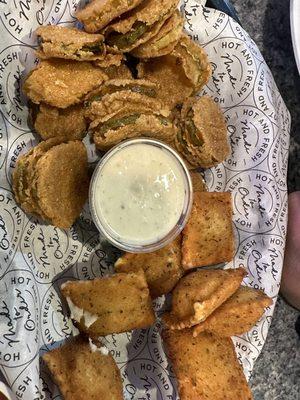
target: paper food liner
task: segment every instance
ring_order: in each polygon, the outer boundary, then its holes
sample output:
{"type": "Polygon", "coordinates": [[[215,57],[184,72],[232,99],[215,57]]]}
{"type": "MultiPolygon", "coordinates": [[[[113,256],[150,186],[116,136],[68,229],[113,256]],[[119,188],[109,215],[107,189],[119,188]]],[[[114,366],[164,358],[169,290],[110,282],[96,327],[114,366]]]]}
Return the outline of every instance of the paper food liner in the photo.
{"type": "MultiPolygon", "coordinates": [[[[62,230],[43,223],[35,217],[25,214],[16,204],[12,193],[11,178],[18,157],[39,142],[27,125],[28,110],[21,89],[23,79],[37,62],[34,53],[36,42],[33,32],[40,24],[73,24],[78,1],[20,1],[0,0],[0,7],[0,107],[0,298],[0,362],[3,379],[18,399],[26,400],[41,399],[61,399],[59,391],[39,356],[57,346],[73,332],[66,305],[60,294],[60,286],[65,280],[90,279],[112,273],[114,262],[119,252],[101,241],[93,223],[87,205],[76,224],[69,230],[62,230]]],[[[285,241],[287,214],[287,189],[286,182],[289,138],[290,116],[274,82],[272,75],[256,45],[241,27],[224,13],[204,7],[201,1],[186,0],[180,7],[186,18],[185,28],[192,38],[204,47],[212,64],[213,76],[203,92],[213,97],[222,108],[226,118],[232,154],[224,163],[205,172],[209,191],[231,191],[234,204],[234,224],[237,250],[233,262],[226,267],[245,266],[249,273],[243,282],[251,287],[262,289],[275,300],[273,306],[267,309],[263,318],[250,332],[234,339],[237,354],[244,367],[245,373],[249,377],[256,359],[262,350],[271,321],[280,281],[285,241]]],[[[105,342],[119,366],[124,384],[125,399],[150,399],[161,400],[178,398],[174,374],[162,348],[160,333],[161,325],[159,321],[150,328],[106,337],[105,342]]],[[[163,297],[154,301],[158,316],[166,306],[163,297]]],[[[98,159],[91,144],[86,140],[91,162],[98,159]]]]}

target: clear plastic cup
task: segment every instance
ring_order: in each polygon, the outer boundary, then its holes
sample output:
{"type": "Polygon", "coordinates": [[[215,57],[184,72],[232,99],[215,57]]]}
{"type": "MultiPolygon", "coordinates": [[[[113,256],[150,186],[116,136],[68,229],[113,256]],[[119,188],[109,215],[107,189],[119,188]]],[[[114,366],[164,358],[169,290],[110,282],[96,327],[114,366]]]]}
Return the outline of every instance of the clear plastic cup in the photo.
{"type": "Polygon", "coordinates": [[[193,197],[193,192],[191,178],[188,170],[183,160],[175,150],[166,144],[157,140],[146,138],[138,138],[124,141],[117,145],[107,152],[99,162],[94,171],[91,181],[89,195],[90,207],[93,220],[101,235],[116,247],[127,252],[140,253],[152,252],[165,246],[176,238],[180,234],[186,223],[191,209],[193,197]],[[96,205],[101,203],[100,193],[98,187],[101,186],[101,180],[104,174],[103,169],[116,154],[123,151],[130,146],[135,146],[141,144],[157,147],[176,164],[177,171],[180,171],[182,182],[184,189],[182,210],[178,210],[179,217],[170,230],[161,237],[156,238],[149,242],[145,241],[141,236],[140,241],[135,240],[133,241],[119,234],[105,219],[96,205]],[[98,200],[96,202],[96,196],[98,196],[98,200]]]}

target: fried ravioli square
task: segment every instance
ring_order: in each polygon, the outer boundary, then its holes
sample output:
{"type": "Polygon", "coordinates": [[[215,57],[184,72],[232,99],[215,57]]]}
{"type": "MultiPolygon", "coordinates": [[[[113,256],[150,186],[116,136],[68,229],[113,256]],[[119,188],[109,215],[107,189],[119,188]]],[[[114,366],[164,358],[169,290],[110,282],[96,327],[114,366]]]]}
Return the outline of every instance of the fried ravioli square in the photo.
{"type": "Polygon", "coordinates": [[[210,333],[204,332],[195,338],[193,337],[191,328],[179,331],[165,331],[163,335],[163,339],[168,351],[168,355],[172,362],[179,389],[180,400],[250,400],[253,398],[245,377],[241,366],[238,361],[231,338],[221,338],[210,333]]]}
{"type": "Polygon", "coordinates": [[[194,194],[194,202],[189,220],[183,232],[183,244],[182,248],[183,256],[183,268],[187,270],[192,268],[211,265],[231,261],[234,255],[234,239],[232,221],[232,203],[231,194],[227,192],[223,193],[211,192],[198,192],[194,194]]]}
{"type": "Polygon", "coordinates": [[[79,336],[70,340],[61,347],[51,351],[43,355],[43,359],[47,365],[65,400],[100,400],[122,400],[123,398],[121,377],[120,372],[113,358],[110,354],[103,354],[99,349],[93,351],[88,343],[79,336]]]}
{"type": "Polygon", "coordinates": [[[120,257],[115,264],[115,268],[117,272],[137,272],[140,268],[144,270],[152,299],[153,298],[169,293],[180,279],[183,273],[181,265],[181,237],[178,237],[172,242],[160,250],[150,253],[138,253],[140,254],[127,253],[120,257]]]}
{"type": "Polygon", "coordinates": [[[171,312],[168,312],[163,315],[163,320],[166,326],[170,329],[182,329],[196,325],[203,321],[228,299],[239,287],[246,272],[243,268],[222,270],[218,269],[214,270],[199,270],[191,273],[183,277],[176,286],[172,294],[172,307],[171,312]]]}
{"type": "Polygon", "coordinates": [[[97,339],[99,336],[103,336],[114,333],[119,333],[147,327],[154,323],[155,317],[146,279],[143,271],[140,270],[134,273],[120,273],[103,278],[97,278],[93,280],[74,282],[66,282],[61,289],[63,296],[67,299],[71,312],[72,319],[76,321],[79,330],[93,338],[97,339]]]}
{"type": "Polygon", "coordinates": [[[270,298],[261,291],[248,287],[241,286],[235,293],[218,308],[203,322],[194,327],[193,335],[196,336],[201,332],[206,331],[212,332],[220,336],[226,336],[228,337],[245,333],[251,329],[262,316],[264,312],[264,309],[272,304],[272,299],[270,298]]]}

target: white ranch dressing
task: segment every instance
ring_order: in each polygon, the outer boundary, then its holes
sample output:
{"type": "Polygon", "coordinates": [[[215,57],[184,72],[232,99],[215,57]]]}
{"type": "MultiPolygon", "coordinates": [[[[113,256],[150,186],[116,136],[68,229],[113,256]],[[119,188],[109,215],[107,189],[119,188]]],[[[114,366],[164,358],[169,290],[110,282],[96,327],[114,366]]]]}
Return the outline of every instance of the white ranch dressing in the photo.
{"type": "Polygon", "coordinates": [[[114,153],[106,162],[95,177],[93,203],[94,211],[104,227],[109,229],[118,240],[128,243],[143,245],[154,243],[167,235],[178,222],[182,213],[186,194],[185,183],[182,169],[174,155],[159,147],[141,143],[136,143],[114,153]]]}

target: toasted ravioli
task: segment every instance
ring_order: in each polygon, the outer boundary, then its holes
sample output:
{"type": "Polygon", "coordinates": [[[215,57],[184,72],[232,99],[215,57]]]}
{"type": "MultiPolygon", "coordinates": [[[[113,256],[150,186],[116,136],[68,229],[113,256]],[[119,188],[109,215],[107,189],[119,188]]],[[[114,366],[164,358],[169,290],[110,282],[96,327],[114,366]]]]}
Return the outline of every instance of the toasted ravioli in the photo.
{"type": "Polygon", "coordinates": [[[208,96],[204,96],[197,99],[190,98],[184,105],[182,109],[181,127],[182,137],[177,137],[177,150],[183,154],[193,165],[208,168],[218,164],[226,159],[230,152],[230,148],[227,137],[227,132],[225,120],[222,112],[218,105],[208,96]]]}
{"type": "Polygon", "coordinates": [[[39,48],[37,52],[37,56],[42,59],[55,58],[60,58],[81,61],[89,61],[101,59],[105,58],[105,48],[103,35],[97,34],[90,34],[75,28],[66,27],[51,25],[39,27],[36,32],[39,40],[39,48]]]}
{"type": "Polygon", "coordinates": [[[93,280],[75,282],[68,282],[63,285],[61,289],[63,296],[66,298],[71,309],[71,317],[78,323],[78,329],[91,337],[96,339],[100,336],[104,336],[109,334],[130,331],[134,329],[143,328],[147,327],[154,323],[155,319],[148,287],[143,270],[140,270],[134,273],[120,273],[103,278],[97,278],[93,280]]]}
{"type": "Polygon", "coordinates": [[[77,11],[76,15],[77,19],[83,23],[84,27],[87,32],[97,32],[103,28],[113,20],[128,11],[140,4],[142,0],[120,0],[116,1],[110,0],[102,1],[104,0],[94,0],[89,3],[82,9],[77,11]]]}
{"type": "Polygon", "coordinates": [[[233,344],[230,338],[222,338],[209,333],[203,332],[196,337],[193,337],[191,328],[179,331],[165,331],[163,335],[163,339],[173,366],[178,383],[180,400],[252,400],[253,398],[245,377],[241,366],[238,361],[233,344]]]}
{"type": "Polygon", "coordinates": [[[241,286],[235,293],[218,308],[203,322],[195,326],[193,331],[193,335],[196,336],[204,331],[212,332],[220,336],[228,336],[228,337],[245,333],[251,329],[262,316],[264,312],[264,309],[272,304],[272,299],[265,295],[262,291],[247,287],[241,286]]]}
{"type": "Polygon", "coordinates": [[[157,84],[158,88],[158,97],[163,103],[165,107],[172,109],[181,103],[193,93],[193,86],[183,72],[181,64],[177,62],[177,58],[170,55],[151,59],[146,62],[141,62],[138,66],[138,74],[139,78],[147,79],[157,84]]]}
{"type": "Polygon", "coordinates": [[[237,269],[219,270],[201,270],[193,272],[183,277],[176,286],[173,291],[171,312],[164,314],[163,321],[169,329],[182,329],[193,326],[205,320],[210,315],[234,293],[238,290],[243,278],[246,274],[245,269],[239,268],[237,269]]]}
{"type": "Polygon", "coordinates": [[[69,228],[79,216],[84,205],[87,199],[89,180],[88,174],[87,153],[86,149],[82,142],[75,141],[73,142],[63,143],[53,147],[49,150],[38,160],[35,168],[37,175],[35,185],[36,194],[40,208],[41,208],[49,221],[54,225],[61,228],[69,228]]]}
{"type": "Polygon", "coordinates": [[[183,274],[183,270],[181,266],[181,237],[177,237],[172,243],[159,250],[151,253],[143,253],[137,254],[127,253],[120,257],[115,264],[115,270],[118,272],[137,272],[140,268],[144,270],[146,278],[149,288],[151,297],[154,298],[170,292],[179,280],[183,274]]]}
{"type": "Polygon", "coordinates": [[[45,104],[41,104],[39,106],[33,122],[34,127],[38,134],[45,140],[55,137],[61,137],[67,140],[81,140],[85,136],[87,129],[87,123],[84,115],[85,111],[82,104],[71,106],[65,109],[61,109],[49,106],[45,104]]]}
{"type": "Polygon", "coordinates": [[[193,206],[190,217],[187,224],[184,229],[183,234],[183,245],[182,249],[183,255],[183,268],[188,269],[231,261],[234,255],[234,239],[232,221],[232,200],[230,192],[220,193],[198,192],[194,194],[193,206]]]}
{"type": "Polygon", "coordinates": [[[102,354],[101,349],[92,350],[88,342],[78,336],[69,340],[61,347],[44,354],[42,357],[47,365],[65,400],[84,400],[88,399],[93,400],[123,400],[123,395],[122,381],[119,370],[113,358],[110,354],[102,354]]]}
{"type": "Polygon", "coordinates": [[[177,9],[165,22],[162,26],[158,33],[149,40],[136,48],[131,52],[135,57],[144,58],[148,58],[159,57],[171,53],[179,40],[181,36],[184,22],[183,18],[177,9]]]}
{"type": "Polygon", "coordinates": [[[25,93],[33,103],[38,104],[42,102],[55,107],[62,108],[66,108],[70,106],[81,102],[86,94],[100,85],[107,77],[105,73],[100,69],[87,62],[80,62],[58,59],[46,60],[41,61],[37,68],[32,71],[27,78],[24,84],[23,89],[25,93]]]}
{"type": "Polygon", "coordinates": [[[127,52],[144,43],[157,34],[165,22],[175,10],[178,2],[177,0],[144,0],[140,5],[117,20],[105,28],[104,32],[106,43],[110,46],[122,52],[127,52]]]}

